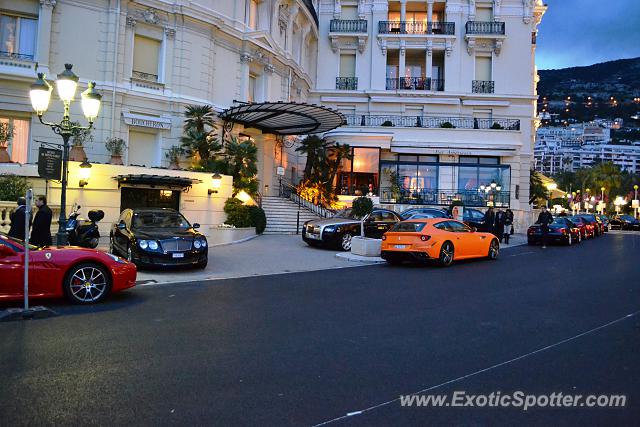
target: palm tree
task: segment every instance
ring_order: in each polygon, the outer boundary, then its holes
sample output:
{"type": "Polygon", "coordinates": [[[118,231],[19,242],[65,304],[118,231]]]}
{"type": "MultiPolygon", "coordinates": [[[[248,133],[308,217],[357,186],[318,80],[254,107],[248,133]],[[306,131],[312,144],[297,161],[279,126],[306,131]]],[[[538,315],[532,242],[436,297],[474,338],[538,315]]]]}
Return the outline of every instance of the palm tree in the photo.
{"type": "Polygon", "coordinates": [[[239,141],[237,137],[231,136],[225,147],[225,154],[229,168],[228,172],[233,176],[234,188],[236,192],[243,190],[250,194],[255,195],[258,189],[258,181],[256,177],[258,171],[257,164],[257,147],[253,141],[249,139],[239,141]]]}
{"type": "Polygon", "coordinates": [[[181,139],[182,148],[189,157],[193,157],[197,154],[200,159],[200,165],[203,166],[210,160],[212,154],[220,150],[222,146],[216,140],[214,133],[216,129],[213,108],[209,105],[200,106],[196,105],[188,105],[185,110],[185,120],[183,126],[184,134],[181,139]]]}
{"type": "Polygon", "coordinates": [[[213,107],[209,105],[205,105],[201,106],[197,105],[188,105],[185,110],[185,120],[182,128],[186,131],[189,129],[195,129],[200,132],[204,132],[207,131],[207,133],[216,128],[213,107]]]}
{"type": "Polygon", "coordinates": [[[301,141],[300,146],[296,148],[296,151],[306,155],[306,162],[304,172],[304,180],[310,179],[314,170],[319,162],[323,152],[326,146],[326,142],[322,139],[315,135],[311,135],[301,141]]]}
{"type": "Polygon", "coordinates": [[[547,195],[547,190],[544,185],[541,178],[540,174],[536,171],[532,169],[530,172],[530,191],[529,204],[532,204],[537,201],[546,199],[547,195]]]}
{"type": "Polygon", "coordinates": [[[351,147],[347,144],[341,145],[337,143],[333,146],[328,147],[328,156],[327,154],[328,166],[327,183],[330,183],[332,187],[334,180],[342,165],[342,161],[345,159],[352,160],[353,158],[351,147]]]}
{"type": "Polygon", "coordinates": [[[601,163],[593,167],[590,172],[591,172],[592,181],[596,188],[599,189],[603,187],[605,188],[605,195],[615,195],[622,191],[626,191],[622,189],[623,177],[620,167],[611,162],[604,162],[606,163],[601,163]]]}

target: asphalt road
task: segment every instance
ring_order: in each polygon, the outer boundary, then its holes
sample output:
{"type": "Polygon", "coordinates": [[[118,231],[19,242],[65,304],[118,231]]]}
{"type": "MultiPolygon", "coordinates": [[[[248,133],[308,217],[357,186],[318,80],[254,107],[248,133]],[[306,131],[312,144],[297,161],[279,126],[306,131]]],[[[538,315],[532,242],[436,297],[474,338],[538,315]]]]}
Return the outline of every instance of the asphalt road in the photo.
{"type": "Polygon", "coordinates": [[[334,425],[637,425],[640,418],[640,313],[640,235],[611,235],[572,247],[520,247],[502,251],[500,260],[459,263],[449,268],[375,266],[183,284],[139,287],[94,307],[71,307],[59,302],[51,303],[62,315],[51,319],[0,324],[0,425],[314,425],[329,421],[334,425]],[[399,396],[432,388],[427,394],[448,394],[463,390],[471,394],[522,391],[527,394],[623,394],[627,396],[626,408],[500,408],[403,408],[397,400],[399,396]]]}

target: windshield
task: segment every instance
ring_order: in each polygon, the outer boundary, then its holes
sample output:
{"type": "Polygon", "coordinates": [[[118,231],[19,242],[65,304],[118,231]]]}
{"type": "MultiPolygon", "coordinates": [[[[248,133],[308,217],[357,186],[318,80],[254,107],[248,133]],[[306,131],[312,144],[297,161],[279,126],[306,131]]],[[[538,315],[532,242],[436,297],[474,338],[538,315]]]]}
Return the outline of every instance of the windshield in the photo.
{"type": "Polygon", "coordinates": [[[352,209],[349,208],[338,211],[334,216],[334,218],[357,219],[359,219],[352,213],[352,209]]]}
{"type": "MultiPolygon", "coordinates": [[[[0,233],[1,236],[8,240],[9,243],[13,243],[19,245],[17,246],[21,246],[16,249],[20,250],[24,250],[23,249],[25,245],[25,241],[11,237],[4,233],[0,233]]],[[[35,250],[39,249],[39,247],[31,244],[29,244],[29,250],[35,250]]]]}
{"type": "Polygon", "coordinates": [[[134,214],[132,224],[132,229],[159,228],[173,228],[186,229],[191,227],[188,221],[178,212],[139,212],[134,214]]]}
{"type": "Polygon", "coordinates": [[[632,221],[635,219],[630,215],[621,215],[620,217],[626,220],[628,220],[632,221]]]}
{"type": "Polygon", "coordinates": [[[396,232],[418,232],[422,231],[426,224],[427,223],[421,222],[400,222],[395,224],[391,230],[391,231],[396,232]]]}

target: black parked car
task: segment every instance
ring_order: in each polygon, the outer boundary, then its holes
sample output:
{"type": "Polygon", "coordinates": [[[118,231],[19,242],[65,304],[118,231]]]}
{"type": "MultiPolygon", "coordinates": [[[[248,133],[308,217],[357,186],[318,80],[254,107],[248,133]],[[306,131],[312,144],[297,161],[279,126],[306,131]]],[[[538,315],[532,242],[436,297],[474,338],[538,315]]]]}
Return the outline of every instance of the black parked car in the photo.
{"type": "Polygon", "coordinates": [[[403,220],[409,219],[417,215],[422,215],[421,218],[452,218],[450,214],[447,210],[438,208],[411,208],[404,211],[400,214],[403,220]]]}
{"type": "Polygon", "coordinates": [[[636,230],[640,229],[640,221],[631,215],[623,215],[616,215],[610,218],[610,225],[611,229],[630,230],[636,230]]]}
{"type": "Polygon", "coordinates": [[[601,215],[597,215],[600,219],[602,223],[604,232],[608,232],[610,228],[610,222],[609,218],[605,215],[599,214],[601,215]]]}
{"type": "Polygon", "coordinates": [[[469,226],[475,228],[479,231],[486,232],[488,231],[488,227],[484,218],[484,213],[478,209],[468,208],[465,207],[463,214],[463,222],[469,226]]]}
{"type": "MultiPolygon", "coordinates": [[[[347,251],[351,249],[351,240],[353,236],[360,236],[361,220],[353,215],[351,209],[346,209],[337,213],[334,217],[321,220],[314,220],[305,222],[302,228],[302,239],[311,246],[315,246],[336,247],[342,250],[347,251]]],[[[402,220],[401,216],[390,210],[377,208],[364,218],[364,233],[366,237],[379,238],[394,225],[402,220]]]]}
{"type": "Polygon", "coordinates": [[[113,225],[110,234],[110,253],[125,257],[130,261],[141,267],[194,266],[200,268],[205,268],[208,261],[208,244],[204,235],[196,230],[200,225],[195,222],[192,226],[180,213],[172,209],[164,208],[141,208],[139,209],[126,209],[121,213],[118,223],[113,225]]]}
{"type": "MultiPolygon", "coordinates": [[[[582,241],[582,233],[579,226],[566,217],[557,217],[549,226],[549,230],[547,239],[549,243],[555,242],[562,244],[571,245],[582,241]]],[[[542,235],[541,226],[538,224],[534,224],[529,227],[527,233],[527,241],[529,245],[534,245],[542,242],[542,235]]]]}

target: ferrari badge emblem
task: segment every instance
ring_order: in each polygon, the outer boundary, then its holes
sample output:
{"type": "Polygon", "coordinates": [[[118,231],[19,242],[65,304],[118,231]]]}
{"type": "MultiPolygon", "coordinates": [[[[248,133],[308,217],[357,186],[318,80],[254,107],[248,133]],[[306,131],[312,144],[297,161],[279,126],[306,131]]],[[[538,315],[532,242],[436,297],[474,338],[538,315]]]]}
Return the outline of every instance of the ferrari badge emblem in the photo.
{"type": "Polygon", "coordinates": [[[45,253],[45,258],[48,260],[50,260],[52,256],[52,254],[50,253],[45,253]]]}

